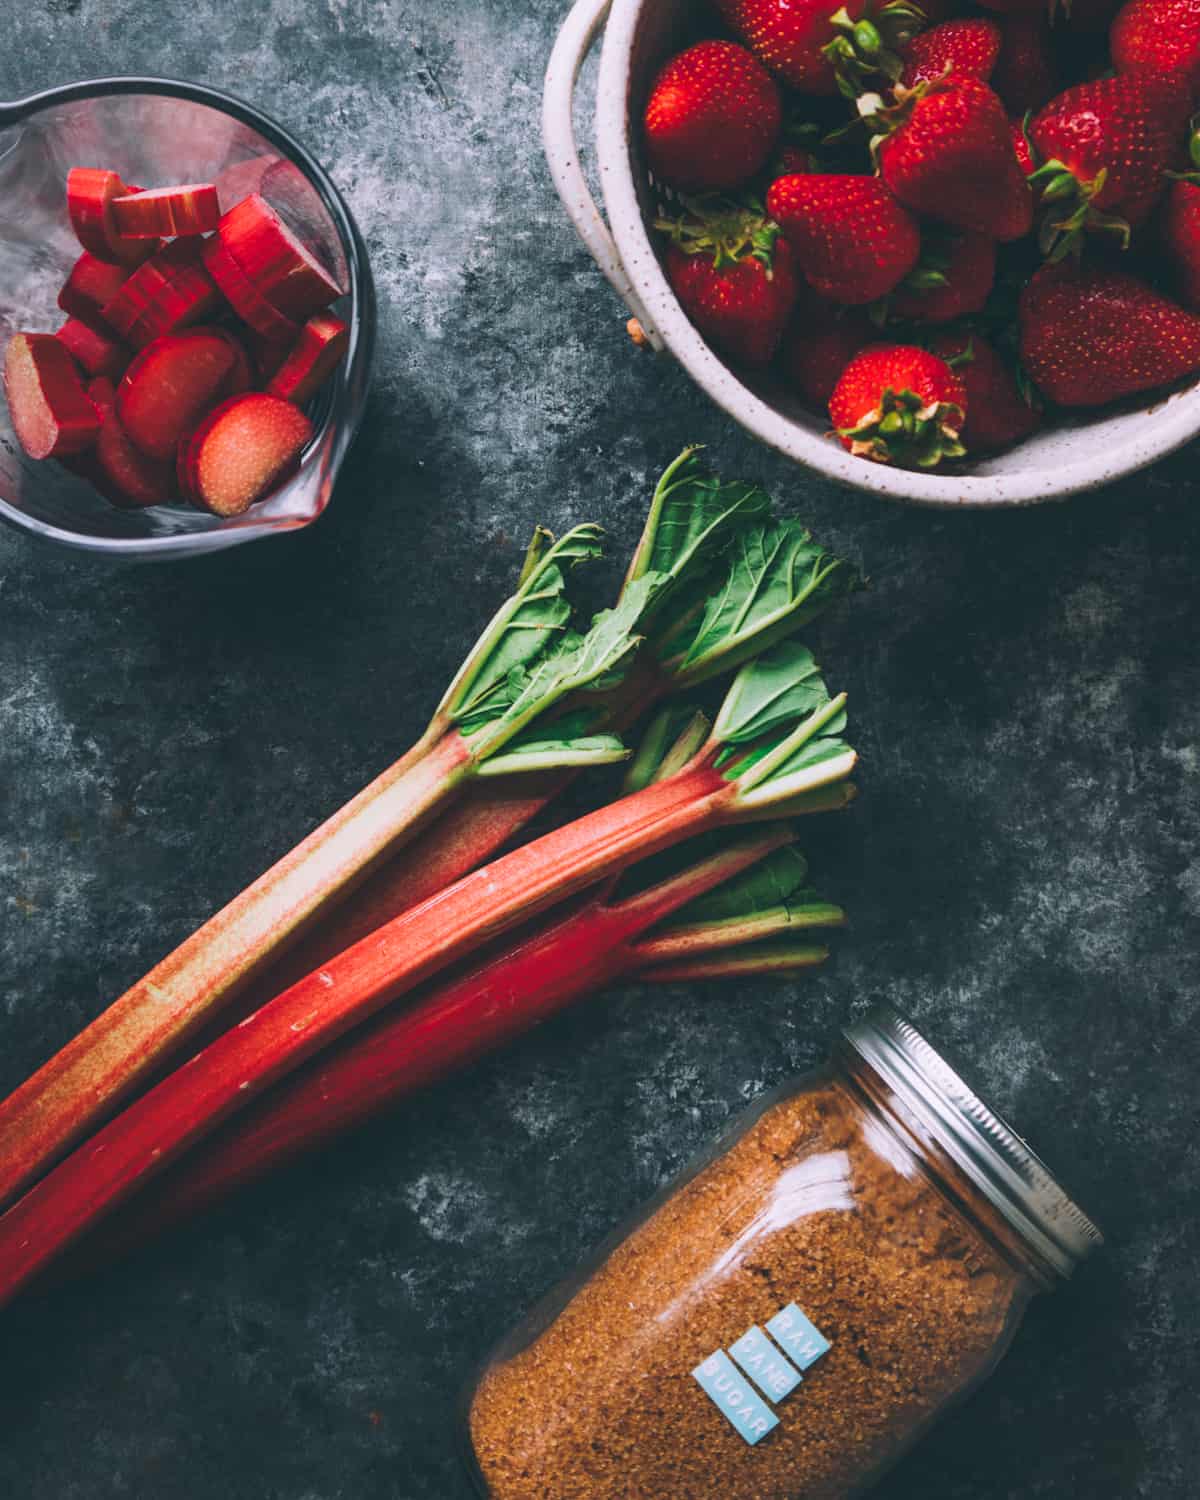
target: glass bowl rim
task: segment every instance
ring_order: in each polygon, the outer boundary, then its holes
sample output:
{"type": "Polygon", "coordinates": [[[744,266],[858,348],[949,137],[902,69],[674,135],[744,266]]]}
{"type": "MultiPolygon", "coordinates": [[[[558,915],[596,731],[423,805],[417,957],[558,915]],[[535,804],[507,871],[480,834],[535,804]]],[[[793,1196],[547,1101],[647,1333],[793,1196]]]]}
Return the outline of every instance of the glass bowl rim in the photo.
{"type": "MultiPolygon", "coordinates": [[[[321,163],[282,125],[247,101],[217,87],[162,76],[129,74],[86,79],[44,89],[14,100],[0,101],[0,129],[14,126],[54,105],[97,98],[144,94],[165,96],[204,105],[248,125],[305,173],[335,225],[347,263],[350,337],[345,366],[352,371],[358,362],[365,362],[368,383],[375,336],[374,287],[367,253],[358,227],[342,195],[321,163]]],[[[230,530],[190,531],[155,537],[102,537],[68,529],[30,516],[0,497],[0,517],[16,528],[75,549],[105,556],[191,556],[302,528],[312,521],[250,523],[230,530]]],[[[366,381],[360,397],[343,417],[330,417],[339,430],[339,462],[361,422],[366,393],[366,381]]]]}

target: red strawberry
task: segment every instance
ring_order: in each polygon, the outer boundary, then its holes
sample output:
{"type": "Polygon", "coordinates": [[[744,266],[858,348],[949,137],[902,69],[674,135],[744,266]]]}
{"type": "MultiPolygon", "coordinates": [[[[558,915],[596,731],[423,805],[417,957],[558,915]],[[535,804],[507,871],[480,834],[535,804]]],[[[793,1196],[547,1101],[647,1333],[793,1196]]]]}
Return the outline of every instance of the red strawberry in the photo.
{"type": "Polygon", "coordinates": [[[993,452],[1009,447],[1031,435],[1041,424],[1040,412],[1023,397],[1013,373],[991,344],[975,333],[945,332],[932,342],[932,350],[952,365],[964,384],[967,397],[967,416],[962,435],[964,444],[971,453],[993,452]]]}
{"type": "Polygon", "coordinates": [[[780,369],[805,402],[822,411],[826,409],[833,391],[845,368],[861,349],[878,338],[878,331],[862,312],[832,304],[808,291],[802,299],[784,335],[779,358],[780,369]]]}
{"type": "Polygon", "coordinates": [[[840,91],[855,95],[864,76],[875,72],[898,77],[901,65],[895,51],[927,23],[924,13],[906,0],[893,0],[874,10],[868,0],[846,0],[840,7],[836,0],[715,0],[717,10],[766,68],[792,86],[808,94],[833,95],[840,91]],[[869,28],[864,38],[860,25],[869,28]]]}
{"type": "Polygon", "coordinates": [[[991,87],[996,91],[1010,115],[1022,117],[1030,111],[1039,109],[1049,101],[1060,88],[1057,62],[1052,47],[1050,27],[1042,13],[1028,15],[1020,14],[1005,17],[999,24],[1002,39],[999,58],[990,80],[991,87]]]}
{"type": "Polygon", "coordinates": [[[995,280],[996,243],[984,235],[968,233],[927,245],[916,270],[898,285],[890,301],[889,313],[897,317],[932,324],[942,324],[978,311],[984,306],[995,280]]]}
{"type": "Polygon", "coordinates": [[[896,104],[886,108],[876,95],[859,100],[859,109],[877,131],[877,152],[883,181],[905,205],[938,221],[1007,241],[1022,237],[1032,226],[1032,195],[1014,154],[1008,120],[998,96],[983,81],[949,76],[943,81],[896,90],[896,104]]]}
{"type": "Polygon", "coordinates": [[[1029,133],[1035,151],[1043,162],[1033,182],[1041,189],[1043,201],[1055,205],[1042,228],[1042,249],[1054,259],[1078,248],[1087,229],[1117,232],[1127,244],[1130,229],[1146,219],[1164,187],[1163,173],[1175,160],[1179,106],[1161,82],[1136,75],[1100,78],[1068,89],[1048,104],[1032,121],[1029,133]]]}
{"type": "Polygon", "coordinates": [[[1167,194],[1162,225],[1163,242],[1174,273],[1175,288],[1182,302],[1189,308],[1200,310],[1200,186],[1191,181],[1177,180],[1172,182],[1167,194]]]}
{"type": "Polygon", "coordinates": [[[771,360],[798,295],[798,281],[790,245],[779,237],[778,227],[753,210],[726,203],[706,210],[696,203],[678,220],[658,220],[657,227],[670,235],[666,272],[679,301],[702,335],[730,358],[751,365],[764,365],[771,360]]]}
{"type": "Polygon", "coordinates": [[[1112,60],[1119,73],[1149,72],[1157,75],[1182,74],[1193,91],[1200,83],[1200,0],[1128,0],[1113,21],[1110,38],[1112,60]]]}
{"type": "Polygon", "coordinates": [[[1095,407],[1144,391],[1153,390],[1200,369],[1200,318],[1163,296],[1135,277],[1099,266],[1062,262],[1041,266],[1022,293],[1020,305],[1020,356],[1025,369],[1048,398],[1067,407],[1095,407]]]}
{"type": "Polygon", "coordinates": [[[876,177],[860,175],[791,174],[771,184],[766,207],[795,252],[800,269],[817,293],[832,300],[852,305],[869,303],[889,293],[917,262],[920,250],[920,234],[915,220],[876,177]]]}
{"type": "Polygon", "coordinates": [[[763,167],[779,134],[782,116],[779,87],[746,49],[727,41],[706,41],[688,49],[667,63],[654,82],[644,116],[644,138],[647,163],[658,179],[684,192],[724,190],[739,186],[763,167]]]}
{"type": "Polygon", "coordinates": [[[1024,118],[1018,118],[1010,121],[1011,134],[1014,151],[1021,170],[1027,177],[1033,174],[1036,168],[1036,164],[1026,131],[1024,118]]]}
{"type": "Polygon", "coordinates": [[[987,81],[995,67],[1001,46],[1000,27],[987,19],[967,19],[947,22],[920,33],[907,44],[903,52],[905,66],[899,81],[908,88],[921,82],[939,79],[949,71],[956,77],[968,76],[987,81]]]}
{"type": "Polygon", "coordinates": [[[935,466],[943,458],[962,457],[966,450],[958,439],[966,416],[967,396],[963,382],[944,360],[917,345],[875,344],[863,349],[845,369],[829,401],[830,417],[843,444],[850,452],[875,461],[927,468],[935,466]]]}

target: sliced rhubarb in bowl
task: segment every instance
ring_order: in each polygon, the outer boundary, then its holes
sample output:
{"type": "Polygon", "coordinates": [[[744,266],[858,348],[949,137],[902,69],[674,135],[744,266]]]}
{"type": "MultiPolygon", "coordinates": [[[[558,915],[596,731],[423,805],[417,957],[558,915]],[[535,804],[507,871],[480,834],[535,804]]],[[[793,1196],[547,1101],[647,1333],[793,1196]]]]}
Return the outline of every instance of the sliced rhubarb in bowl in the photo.
{"type": "Polygon", "coordinates": [[[76,167],[69,171],[67,181],[67,206],[72,227],[81,245],[94,255],[112,262],[135,265],[146,259],[157,248],[154,240],[122,240],[114,222],[112,206],[115,200],[132,194],[136,191],[127,186],[116,172],[103,169],[76,167]]]}
{"type": "Polygon", "coordinates": [[[312,434],[312,425],[304,413],[291,403],[264,393],[250,393],[232,398],[211,412],[179,450],[178,475],[181,491],[190,500],[217,515],[225,517],[238,516],[277,486],[278,482],[298,466],[301,453],[312,434]]]}
{"type": "Polygon", "coordinates": [[[94,321],[101,316],[106,305],[111,303],[131,274],[131,268],[103,260],[86,250],[75,263],[58,296],[58,306],[70,316],[94,321]]]}
{"type": "Polygon", "coordinates": [[[300,335],[300,325],[282,313],[264,297],[228,251],[218,236],[205,242],[203,259],[205,268],[222,295],[239,318],[251,329],[269,343],[289,347],[300,335]]]}
{"type": "Polygon", "coordinates": [[[111,207],[112,223],[121,239],[154,239],[204,234],[216,228],[220,218],[217,189],[211,182],[139,191],[112,199],[111,207]]]}
{"type": "Polygon", "coordinates": [[[306,323],[296,344],[265,387],[267,392],[301,406],[310,399],[333,371],[345,353],[349,342],[348,324],[331,314],[317,314],[306,323]]]}
{"type": "Polygon", "coordinates": [[[201,264],[202,241],[191,238],[172,241],[137,270],[121,287],[114,298],[103,309],[103,319],[137,347],[144,347],[159,336],[176,332],[208,315],[218,306],[217,288],[201,264]]]}
{"type": "Polygon", "coordinates": [[[101,423],[84,387],[74,360],[62,342],[53,335],[17,333],[10,339],[6,351],[3,382],[14,431],[26,454],[37,459],[81,453],[95,443],[101,423]]]}
{"type": "Polygon", "coordinates": [[[237,360],[231,341],[222,330],[198,329],[160,337],[134,359],[118,388],[116,406],[121,423],[133,442],[150,458],[172,460],[182,437],[194,427],[208,407],[217,399],[237,360]]]}
{"type": "Polygon", "coordinates": [[[260,194],[252,194],[230,209],[220,220],[218,233],[222,246],[263,298],[291,320],[302,321],[343,295],[335,279],[260,194]]]}
{"type": "Polygon", "coordinates": [[[129,363],[131,356],[130,350],[110,332],[105,332],[84,319],[71,316],[55,335],[89,377],[120,375],[129,363]]]}
{"type": "Polygon", "coordinates": [[[116,411],[116,390],[109,379],[100,376],[88,386],[88,394],[100,414],[101,427],[94,454],[90,454],[97,472],[89,476],[108,500],[122,508],[138,508],[168,502],[176,494],[175,467],[172,462],[152,458],[140,450],[127,434],[116,411]]]}

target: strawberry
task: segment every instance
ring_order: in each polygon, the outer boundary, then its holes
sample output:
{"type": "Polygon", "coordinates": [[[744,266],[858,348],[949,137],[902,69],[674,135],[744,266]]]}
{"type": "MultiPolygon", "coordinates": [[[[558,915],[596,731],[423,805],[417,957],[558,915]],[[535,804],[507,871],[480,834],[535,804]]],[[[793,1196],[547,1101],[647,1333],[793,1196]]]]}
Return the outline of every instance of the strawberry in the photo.
{"type": "Polygon", "coordinates": [[[979,311],[986,302],[995,278],[996,242],[981,234],[967,233],[952,237],[937,236],[924,248],[918,267],[896,287],[888,309],[890,315],[923,323],[940,324],[979,311]]]}
{"type": "Polygon", "coordinates": [[[1079,249],[1087,229],[1114,232],[1128,245],[1130,229],[1146,219],[1163,189],[1163,174],[1175,160],[1179,105],[1161,82],[1132,74],[1102,78],[1067,89],[1039,112],[1028,130],[1036,154],[1044,161],[1031,181],[1040,188],[1043,202],[1054,205],[1043,224],[1039,242],[1052,260],[1079,249]]]}
{"type": "Polygon", "coordinates": [[[1181,75],[1193,92],[1200,84],[1200,0],[1128,0],[1113,21],[1110,36],[1112,61],[1119,73],[1147,72],[1159,75],[1181,75]]]}
{"type": "Polygon", "coordinates": [[[1168,189],[1162,223],[1163,244],[1171,264],[1177,294],[1187,307],[1200,310],[1200,185],[1188,180],[1175,180],[1168,189]]]}
{"type": "Polygon", "coordinates": [[[989,81],[1010,115],[1021,117],[1044,106],[1060,89],[1058,66],[1052,47],[1050,28],[1043,14],[1018,14],[1004,17],[999,24],[1001,43],[999,58],[989,81]]]}
{"type": "Polygon", "coordinates": [[[967,394],[962,380],[944,360],[919,346],[875,343],[860,351],[845,369],[830,399],[828,412],[844,447],[856,455],[880,462],[927,468],[935,466],[943,458],[962,457],[966,450],[959,440],[967,409],[967,394]]]}
{"type": "Polygon", "coordinates": [[[791,246],[779,236],[778,227],[753,208],[724,200],[689,202],[686,214],[675,220],[658,220],[656,226],[670,236],[666,267],[669,279],[679,301],[702,335],[730,358],[751,365],[766,365],[772,357],[797,299],[798,283],[791,246]]]}
{"type": "Polygon", "coordinates": [[[1010,121],[1011,136],[1014,152],[1021,170],[1027,178],[1035,172],[1036,164],[1026,130],[1026,124],[1024,118],[1017,118],[1010,121]]]}
{"type": "Polygon", "coordinates": [[[867,95],[859,99],[859,112],[877,132],[872,142],[884,182],[901,201],[915,211],[960,229],[977,231],[1001,242],[1020,238],[1031,229],[1032,195],[1014,153],[1009,123],[999,98],[983,81],[968,77],[956,79],[952,74],[942,80],[894,90],[895,103],[887,107],[878,95],[867,95]]]}
{"type": "Polygon", "coordinates": [[[992,452],[1007,448],[1031,435],[1041,424],[1040,412],[1023,396],[1013,373],[991,344],[976,333],[944,332],[931,343],[932,351],[948,362],[960,377],[966,390],[967,415],[962,434],[964,444],[971,453],[992,452]]]}
{"type": "Polygon", "coordinates": [[[744,48],[727,41],[706,41],[693,46],[669,61],[656,77],[644,115],[644,143],[648,166],[659,180],[685,193],[733,189],[754,175],[766,161],[779,135],[782,117],[779,87],[758,61],[744,48]]]}
{"type": "Polygon", "coordinates": [[[904,49],[904,69],[899,81],[906,87],[938,79],[949,71],[956,77],[970,76],[987,82],[995,66],[1001,49],[1001,32],[997,23],[984,19],[967,19],[946,22],[918,34],[904,49]]]}
{"type": "Polygon", "coordinates": [[[1023,291],[1020,303],[1020,356],[1025,369],[1048,398],[1066,407],[1094,407],[1165,385],[1200,369],[1200,318],[1164,296],[1136,277],[1104,267],[1062,262],[1041,266],[1023,291]]]}
{"type": "Polygon", "coordinates": [[[866,304],[886,295],[916,264],[920,251],[920,234],[916,221],[875,176],[802,174],[785,176],[772,183],[767,200],[768,213],[781,229],[809,283],[820,295],[848,305],[866,304]]]}
{"type": "Polygon", "coordinates": [[[833,391],[845,368],[861,349],[878,338],[878,331],[861,311],[837,306],[809,292],[804,294],[783,337],[778,363],[785,377],[805,402],[822,411],[826,409],[833,391]]]}
{"type": "Polygon", "coordinates": [[[892,0],[876,9],[870,0],[848,0],[839,8],[837,0],[715,0],[717,11],[766,68],[793,87],[807,94],[856,96],[865,75],[875,72],[898,78],[901,66],[897,51],[927,22],[924,13],[908,0],[892,0]]]}

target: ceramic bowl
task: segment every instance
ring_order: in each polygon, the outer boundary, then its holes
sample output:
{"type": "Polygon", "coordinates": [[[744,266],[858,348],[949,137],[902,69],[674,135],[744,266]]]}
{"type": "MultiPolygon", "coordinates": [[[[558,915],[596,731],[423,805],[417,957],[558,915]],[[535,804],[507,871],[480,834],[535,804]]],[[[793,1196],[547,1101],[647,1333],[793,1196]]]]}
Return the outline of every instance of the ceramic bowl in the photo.
{"type": "Polygon", "coordinates": [[[578,0],[559,35],[547,72],[543,116],[545,149],[556,187],[579,234],[656,349],[670,353],[713,400],[751,433],[808,468],[848,485],[894,499],[933,506],[982,507],[1030,504],[1094,488],[1140,469],[1189,441],[1200,429],[1200,381],[1111,411],[1060,421],[1006,453],[981,459],[966,473],[911,472],[856,459],[826,435],[828,425],[769,377],[760,379],[728,365],[706,343],[683,312],[663,272],[660,237],[650,227],[661,202],[641,160],[637,126],[656,68],[690,39],[688,23],[696,11],[695,0],[578,0]],[[580,164],[573,123],[574,89],[583,60],[602,30],[603,40],[596,105],[596,164],[603,194],[603,215],[590,190],[580,164]]]}

